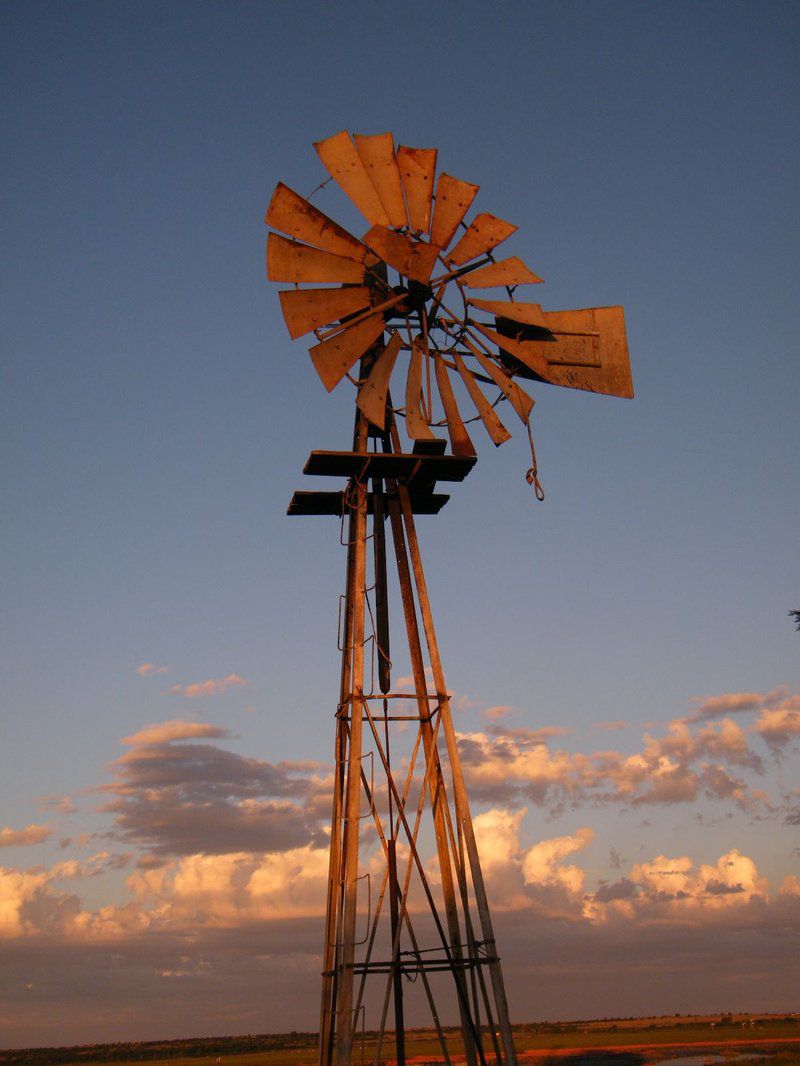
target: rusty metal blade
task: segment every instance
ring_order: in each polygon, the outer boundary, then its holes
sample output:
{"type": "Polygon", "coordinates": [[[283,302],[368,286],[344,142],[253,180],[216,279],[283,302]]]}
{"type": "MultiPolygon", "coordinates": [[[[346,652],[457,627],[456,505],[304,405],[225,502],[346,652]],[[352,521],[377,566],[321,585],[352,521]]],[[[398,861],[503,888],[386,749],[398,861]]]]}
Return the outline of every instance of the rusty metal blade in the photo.
{"type": "Polygon", "coordinates": [[[431,229],[431,241],[444,249],[448,247],[462,220],[479,190],[480,186],[461,181],[444,172],[438,177],[433,221],[431,229]]]}
{"type": "Polygon", "coordinates": [[[544,280],[534,274],[519,257],[511,257],[488,265],[470,272],[464,275],[464,280],[467,286],[473,288],[486,288],[506,286],[510,287],[527,283],[540,283],[544,280]]]}
{"type": "Polygon", "coordinates": [[[454,358],[458,372],[462,379],[482,421],[493,443],[497,446],[510,439],[511,435],[502,423],[495,411],[481,390],[473,375],[466,367],[460,355],[454,352],[454,358]]]}
{"type": "Polygon", "coordinates": [[[436,379],[446,418],[453,455],[476,455],[475,449],[460,415],[449,378],[448,371],[442,359],[436,357],[435,362],[436,379]]]}
{"type": "Polygon", "coordinates": [[[437,149],[418,149],[400,145],[397,150],[397,159],[406,200],[410,229],[427,234],[430,228],[432,202],[437,155],[437,149]]]}
{"type": "Polygon", "coordinates": [[[428,425],[422,413],[421,401],[423,369],[423,361],[428,356],[424,341],[421,337],[417,337],[413,340],[406,387],[405,401],[406,411],[406,431],[411,440],[426,440],[433,439],[435,435],[428,425]]]}
{"type": "Polygon", "coordinates": [[[367,318],[327,340],[321,342],[309,349],[309,353],[320,377],[327,390],[331,391],[358,360],[377,339],[384,330],[385,324],[382,314],[378,313],[367,318]]]}
{"type": "Polygon", "coordinates": [[[424,283],[428,282],[440,251],[438,246],[415,240],[402,233],[398,233],[381,226],[373,226],[364,237],[364,242],[388,264],[405,277],[424,283]]]}
{"type": "Polygon", "coordinates": [[[283,233],[334,254],[362,263],[368,251],[363,244],[286,185],[279,183],[274,192],[265,217],[266,224],[283,233]]]}
{"type": "Polygon", "coordinates": [[[362,283],[365,277],[365,266],[348,259],[304,245],[271,232],[268,236],[267,245],[267,275],[269,280],[277,282],[308,283],[320,282],[341,283],[362,283]]]}
{"type": "Polygon", "coordinates": [[[357,405],[370,422],[382,430],[385,426],[386,404],[391,374],[401,346],[401,337],[399,333],[393,333],[388,343],[376,360],[367,378],[358,388],[357,405]]]}
{"type": "Polygon", "coordinates": [[[447,257],[448,261],[458,266],[493,249],[517,230],[517,226],[496,217],[488,213],[480,213],[472,222],[462,237],[447,257]]]}
{"type": "Polygon", "coordinates": [[[512,378],[465,336],[464,342],[480,364],[484,371],[488,374],[510,402],[523,424],[527,424],[535,402],[533,398],[514,382],[512,378]]]}
{"type": "MultiPolygon", "coordinates": [[[[524,341],[519,345],[527,361],[516,351],[510,353],[545,380],[556,385],[631,399],[634,395],[623,310],[620,306],[563,311],[544,312],[547,327],[555,339],[551,341],[524,341]],[[532,355],[547,362],[546,375],[535,370],[530,359],[532,355]]],[[[523,368],[518,371],[524,376],[526,372],[523,368]]]]}
{"type": "Polygon", "coordinates": [[[371,135],[353,135],[357,151],[388,216],[389,224],[400,229],[408,225],[400,173],[395,152],[393,136],[388,132],[383,134],[371,135]]]}
{"type": "Polygon", "coordinates": [[[369,222],[375,224],[388,225],[390,220],[376,189],[350,136],[346,131],[342,131],[313,145],[321,161],[331,175],[344,192],[369,222]]]}
{"type": "Polygon", "coordinates": [[[471,324],[500,348],[511,355],[526,367],[546,381],[551,380],[549,363],[542,353],[535,350],[527,350],[527,345],[514,339],[502,335],[498,332],[476,322],[471,324]]]}
{"type": "Polygon", "coordinates": [[[488,312],[499,318],[503,318],[525,324],[548,328],[541,306],[537,304],[512,301],[493,301],[470,298],[468,302],[475,307],[488,312]]]}
{"type": "Polygon", "coordinates": [[[370,305],[370,289],[364,286],[347,287],[330,289],[283,290],[278,293],[284,318],[291,337],[295,339],[313,330],[335,322],[364,309],[370,305]]]}

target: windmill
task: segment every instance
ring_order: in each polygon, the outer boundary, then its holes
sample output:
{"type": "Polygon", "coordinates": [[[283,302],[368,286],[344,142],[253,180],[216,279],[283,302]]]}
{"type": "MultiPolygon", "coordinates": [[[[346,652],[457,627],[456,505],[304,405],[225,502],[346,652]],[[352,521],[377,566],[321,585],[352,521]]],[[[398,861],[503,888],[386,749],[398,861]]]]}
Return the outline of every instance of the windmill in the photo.
{"type": "Polygon", "coordinates": [[[412,990],[430,1017],[444,1061],[452,1062],[443,1029],[450,1016],[459,1020],[467,1066],[514,1066],[516,1061],[502,973],[416,531],[415,515],[437,513],[450,497],[435,490],[438,482],[460,482],[477,461],[468,425],[480,422],[496,447],[511,437],[497,410],[505,403],[529,434],[533,462],[526,477],[542,499],[530,426],[533,399],[516,378],[625,397],[633,396],[623,314],[620,306],[551,312],[516,298],[518,288],[542,281],[517,257],[496,258],[495,251],[518,227],[486,212],[467,218],[479,187],[437,171],[437,150],[395,146],[391,133],[355,137],[343,131],[313,145],[331,180],[335,181],[371,227],[358,239],[285,184],[279,183],[268,206],[267,277],[292,286],[278,293],[291,338],[313,334],[312,364],[328,392],[347,378],[357,389],[353,441],[350,451],[312,450],[303,473],[347,479],[343,489],[294,493],[288,514],[338,516],[347,553],[346,584],[340,616],[341,679],[335,718],[335,767],[323,960],[319,1066],[350,1066],[360,1030],[375,1030],[374,1063],[381,1061],[392,1009],[395,1058],[405,1063],[405,1022],[412,990]],[[393,557],[405,638],[400,659],[411,663],[410,686],[393,677],[389,619],[389,555],[393,557]],[[457,394],[468,401],[474,413],[462,419],[457,394]],[[401,381],[396,400],[390,389],[393,377],[401,381]]]}

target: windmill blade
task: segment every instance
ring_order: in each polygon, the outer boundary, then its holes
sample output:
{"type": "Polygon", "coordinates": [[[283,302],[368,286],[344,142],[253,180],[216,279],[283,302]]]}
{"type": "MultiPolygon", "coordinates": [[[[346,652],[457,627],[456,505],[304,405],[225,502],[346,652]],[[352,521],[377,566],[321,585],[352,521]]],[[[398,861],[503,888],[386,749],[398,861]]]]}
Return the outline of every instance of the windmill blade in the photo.
{"type": "Polygon", "coordinates": [[[370,422],[382,430],[385,428],[386,406],[391,374],[401,346],[401,337],[399,333],[393,333],[388,343],[376,360],[367,378],[358,388],[357,405],[370,422]]]}
{"type": "Polygon", "coordinates": [[[328,339],[313,346],[309,351],[313,363],[326,389],[330,392],[382,333],[386,325],[381,312],[366,318],[360,322],[328,339]]]}
{"type": "Polygon", "coordinates": [[[397,151],[397,159],[406,200],[410,229],[427,234],[430,228],[432,202],[437,155],[437,149],[417,149],[400,145],[397,151]]]}
{"type": "Polygon", "coordinates": [[[494,382],[511,404],[523,424],[527,424],[535,402],[533,398],[527,393],[503,370],[465,336],[463,339],[466,346],[476,358],[485,372],[494,382]]]}
{"type": "Polygon", "coordinates": [[[479,190],[480,186],[461,181],[443,172],[438,179],[436,190],[436,199],[430,240],[444,249],[448,247],[466,213],[479,190]]]}
{"type": "Polygon", "coordinates": [[[525,365],[515,369],[513,360],[502,360],[522,376],[537,376],[551,384],[630,399],[634,395],[623,310],[620,306],[543,312],[553,340],[515,342],[518,350],[511,351],[504,343],[503,349],[525,365]],[[546,360],[546,374],[535,369],[530,357],[546,360]],[[526,366],[533,374],[526,372],[526,366]]]}
{"type": "Polygon", "coordinates": [[[435,362],[436,378],[448,428],[453,454],[475,456],[476,452],[467,430],[461,418],[449,378],[448,371],[442,359],[436,357],[435,362]]]}
{"type": "Polygon", "coordinates": [[[267,275],[269,280],[277,282],[306,283],[319,282],[342,283],[362,283],[366,273],[365,267],[349,259],[313,248],[270,232],[267,241],[267,275]]]}
{"type": "Polygon", "coordinates": [[[378,193],[350,136],[346,131],[342,131],[313,145],[320,159],[327,170],[344,192],[369,222],[375,224],[388,225],[390,220],[378,193]]]}
{"type": "Polygon", "coordinates": [[[458,353],[454,353],[454,358],[458,372],[462,379],[484,425],[495,446],[499,446],[512,436],[502,423],[495,411],[485,396],[461,357],[458,353]]]}
{"type": "Polygon", "coordinates": [[[402,233],[398,233],[381,226],[373,226],[364,237],[364,242],[401,275],[424,284],[428,282],[440,251],[438,246],[415,240],[402,233]]]}
{"type": "Polygon", "coordinates": [[[423,362],[427,355],[425,343],[421,337],[417,337],[413,340],[405,394],[406,418],[406,431],[411,440],[427,440],[434,439],[435,435],[428,425],[423,415],[421,405],[423,366],[423,362]]]}
{"type": "Polygon", "coordinates": [[[363,285],[333,289],[284,290],[279,292],[282,311],[291,337],[295,339],[313,330],[335,322],[369,307],[371,302],[371,290],[363,285]]]}
{"type": "Polygon", "coordinates": [[[391,226],[399,228],[407,227],[407,218],[400,173],[395,152],[393,136],[388,132],[383,134],[371,135],[353,135],[357,151],[387,214],[391,226]]]}
{"type": "Polygon", "coordinates": [[[525,344],[513,338],[507,337],[492,329],[479,323],[475,322],[471,324],[492,342],[538,376],[547,381],[551,381],[549,363],[543,354],[537,350],[528,350],[525,344]]]}
{"type": "Polygon", "coordinates": [[[487,213],[480,213],[472,222],[462,237],[447,257],[448,261],[458,266],[489,251],[506,239],[519,228],[515,225],[487,213]]]}
{"type": "Polygon", "coordinates": [[[528,325],[537,326],[546,329],[548,328],[541,306],[537,304],[512,301],[494,301],[469,298],[468,303],[476,308],[487,311],[498,318],[502,318],[528,325]]]}
{"type": "Polygon", "coordinates": [[[534,274],[519,257],[511,257],[488,265],[470,272],[464,275],[464,280],[467,286],[473,288],[510,287],[521,284],[534,283],[541,283],[543,279],[534,274]]]}
{"type": "Polygon", "coordinates": [[[362,263],[368,251],[362,243],[286,185],[279,183],[274,192],[265,217],[266,224],[283,233],[331,253],[362,263]]]}

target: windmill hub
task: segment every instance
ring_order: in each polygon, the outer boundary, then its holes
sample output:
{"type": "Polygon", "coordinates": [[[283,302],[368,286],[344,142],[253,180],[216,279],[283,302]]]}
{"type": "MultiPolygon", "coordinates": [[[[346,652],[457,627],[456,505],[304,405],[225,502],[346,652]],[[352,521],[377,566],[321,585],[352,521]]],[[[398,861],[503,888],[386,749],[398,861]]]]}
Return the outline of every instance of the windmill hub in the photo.
{"type": "Polygon", "coordinates": [[[425,310],[427,303],[433,298],[433,290],[430,285],[410,279],[407,286],[398,285],[393,288],[395,295],[403,297],[402,301],[387,314],[387,320],[395,319],[399,316],[403,317],[413,314],[419,315],[425,310]]]}

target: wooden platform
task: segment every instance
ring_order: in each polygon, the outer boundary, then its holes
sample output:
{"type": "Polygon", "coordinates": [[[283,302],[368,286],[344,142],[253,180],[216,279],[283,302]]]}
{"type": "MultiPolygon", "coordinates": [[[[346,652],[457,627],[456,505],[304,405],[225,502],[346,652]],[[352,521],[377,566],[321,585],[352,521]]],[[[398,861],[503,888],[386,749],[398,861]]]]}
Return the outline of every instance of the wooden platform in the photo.
{"type": "MultiPolygon", "coordinates": [[[[475,456],[456,456],[443,454],[447,442],[441,440],[417,442],[412,453],[394,453],[315,450],[311,452],[303,471],[307,475],[355,479],[363,483],[375,479],[390,479],[408,487],[412,509],[415,514],[437,514],[449,499],[448,495],[434,492],[436,481],[459,482],[464,480],[477,461],[475,456]]],[[[331,515],[340,516],[343,512],[343,491],[296,491],[286,512],[290,515],[331,515]]],[[[371,491],[368,495],[369,514],[374,513],[374,495],[371,491]]]]}

